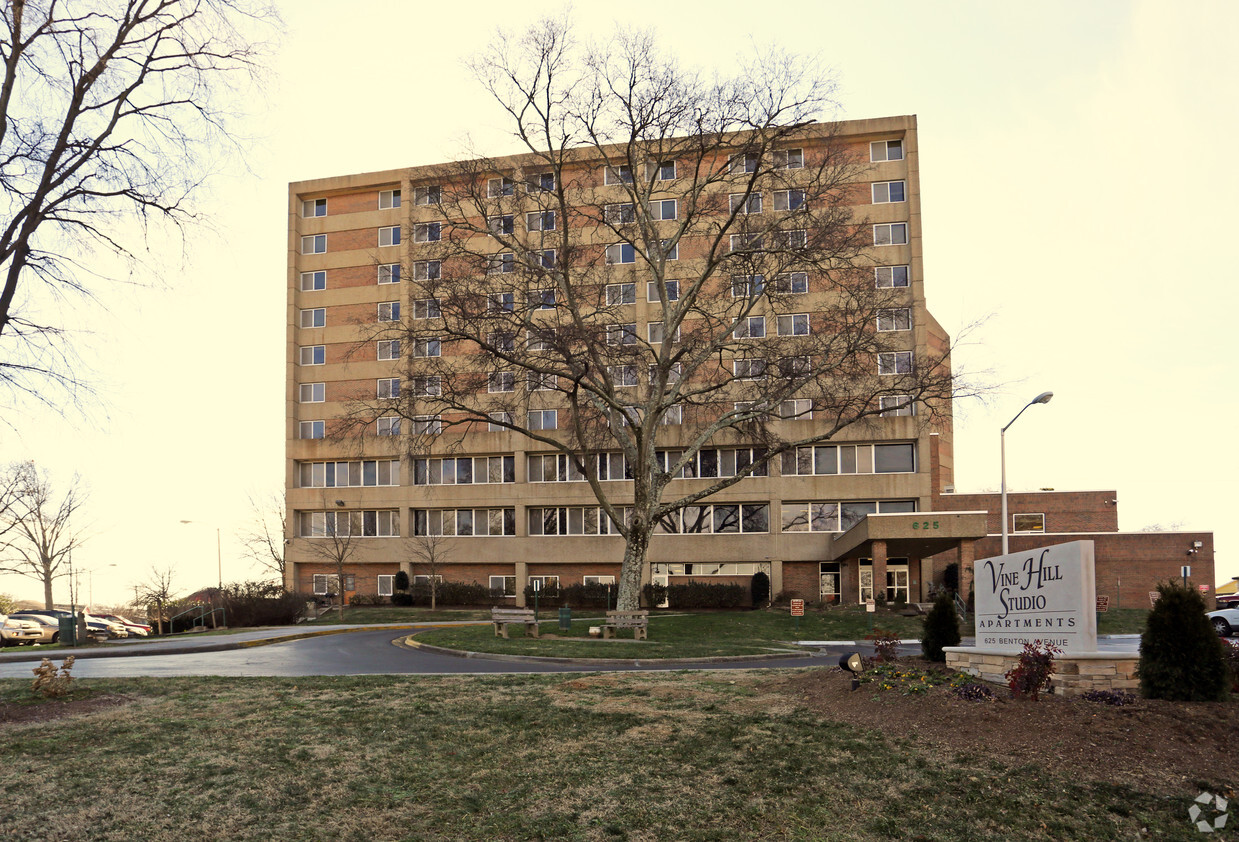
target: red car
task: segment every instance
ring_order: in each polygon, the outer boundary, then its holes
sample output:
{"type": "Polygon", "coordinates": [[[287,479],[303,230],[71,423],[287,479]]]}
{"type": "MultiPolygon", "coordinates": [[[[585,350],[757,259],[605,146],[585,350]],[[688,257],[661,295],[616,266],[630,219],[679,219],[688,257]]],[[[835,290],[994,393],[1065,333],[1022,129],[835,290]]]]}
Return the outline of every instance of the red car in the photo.
{"type": "Polygon", "coordinates": [[[134,622],[118,615],[97,615],[100,617],[109,621],[123,625],[128,631],[130,637],[146,637],[150,634],[152,630],[150,626],[134,622]]]}

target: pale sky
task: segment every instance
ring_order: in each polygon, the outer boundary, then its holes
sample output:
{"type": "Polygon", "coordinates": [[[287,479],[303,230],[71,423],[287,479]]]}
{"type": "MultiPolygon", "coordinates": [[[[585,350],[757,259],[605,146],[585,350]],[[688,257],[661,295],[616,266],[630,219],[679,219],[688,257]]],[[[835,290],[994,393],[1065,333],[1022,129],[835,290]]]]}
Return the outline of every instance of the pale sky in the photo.
{"type": "MultiPolygon", "coordinates": [[[[1232,2],[888,2],[783,1],[757,17],[752,3],[675,4],[634,0],[575,9],[582,37],[605,37],[619,25],[655,25],[664,45],[686,64],[723,70],[755,44],[821,56],[838,74],[844,119],[918,114],[926,287],[930,310],[952,334],[980,321],[954,358],[957,369],[984,371],[1001,386],[984,402],[956,402],[956,489],[999,489],[999,429],[1041,390],[1055,391],[1053,403],[1031,408],[1008,433],[1007,476],[1011,489],[1118,489],[1120,528],[1131,532],[1156,524],[1216,532],[1217,584],[1239,575],[1229,477],[1239,474],[1237,449],[1213,441],[1217,420],[1239,415],[1225,326],[1202,322],[1202,314],[1239,312],[1239,295],[1220,252],[1232,233],[1239,176],[1221,153],[1238,133],[1239,5],[1232,2]]],[[[183,593],[216,582],[215,528],[221,529],[224,581],[260,578],[258,569],[240,555],[236,534],[250,521],[249,494],[277,492],[283,483],[287,188],[290,181],[440,162],[465,157],[465,137],[487,154],[516,152],[499,114],[462,65],[496,26],[518,30],[562,5],[475,0],[466,6],[368,0],[283,2],[288,33],[251,130],[250,165],[217,179],[204,200],[214,228],[192,231],[189,252],[157,255],[162,270],[142,287],[104,290],[109,312],[81,314],[81,349],[105,402],[65,413],[28,413],[0,432],[2,460],[35,459],[63,480],[79,472],[92,493],[84,518],[93,536],[74,558],[98,603],[126,601],[152,568],[171,565],[183,593]]],[[[0,592],[39,599],[36,581],[5,575],[0,592]]]]}

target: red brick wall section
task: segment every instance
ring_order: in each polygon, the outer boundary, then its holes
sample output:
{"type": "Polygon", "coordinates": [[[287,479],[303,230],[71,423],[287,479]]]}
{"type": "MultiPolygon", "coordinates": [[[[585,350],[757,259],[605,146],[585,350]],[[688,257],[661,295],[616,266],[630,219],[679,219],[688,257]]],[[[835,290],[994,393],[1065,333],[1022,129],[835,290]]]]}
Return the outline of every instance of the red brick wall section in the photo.
{"type": "MultiPolygon", "coordinates": [[[[1045,533],[1082,532],[1118,532],[1117,502],[1117,493],[1112,490],[1095,491],[1031,492],[1008,492],[1008,515],[1029,513],[1045,515],[1045,533]]],[[[935,495],[934,511],[988,511],[987,531],[992,534],[1001,534],[1001,494],[992,492],[973,494],[949,494],[935,495]]]]}
{"type": "Polygon", "coordinates": [[[820,593],[819,562],[797,563],[785,562],[783,566],[783,596],[790,598],[801,598],[811,602],[816,602],[819,598],[820,593]]]}

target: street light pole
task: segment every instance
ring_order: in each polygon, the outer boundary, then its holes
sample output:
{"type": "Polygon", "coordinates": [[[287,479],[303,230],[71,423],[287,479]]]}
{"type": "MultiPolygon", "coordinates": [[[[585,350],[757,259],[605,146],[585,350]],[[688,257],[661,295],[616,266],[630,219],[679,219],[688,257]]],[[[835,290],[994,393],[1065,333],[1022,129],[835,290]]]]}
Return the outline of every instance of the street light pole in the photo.
{"type": "Polygon", "coordinates": [[[1006,474],[1005,467],[1005,433],[1015,422],[1025,410],[1035,404],[1047,404],[1053,397],[1055,393],[1048,391],[1040,394],[1022,408],[1008,424],[1000,429],[1000,439],[1001,482],[1002,548],[1002,554],[1005,555],[1009,553],[1008,538],[1009,531],[1006,474]]]}

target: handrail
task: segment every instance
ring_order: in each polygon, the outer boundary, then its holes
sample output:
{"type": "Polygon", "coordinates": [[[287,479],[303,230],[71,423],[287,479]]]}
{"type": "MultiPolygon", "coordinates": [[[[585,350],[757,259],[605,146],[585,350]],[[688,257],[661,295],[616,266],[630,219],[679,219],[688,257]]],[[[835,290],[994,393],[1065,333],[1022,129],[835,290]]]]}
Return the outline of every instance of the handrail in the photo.
{"type": "Polygon", "coordinates": [[[967,603],[962,599],[958,593],[954,593],[954,600],[957,612],[963,621],[967,621],[967,603]]]}
{"type": "Polygon", "coordinates": [[[171,617],[168,622],[170,634],[174,626],[174,622],[179,617],[199,611],[198,616],[194,617],[193,628],[205,627],[204,619],[210,615],[214,621],[215,612],[219,612],[222,622],[218,622],[214,623],[214,627],[226,626],[226,613],[224,608],[213,608],[206,606],[194,606],[171,617]]]}

